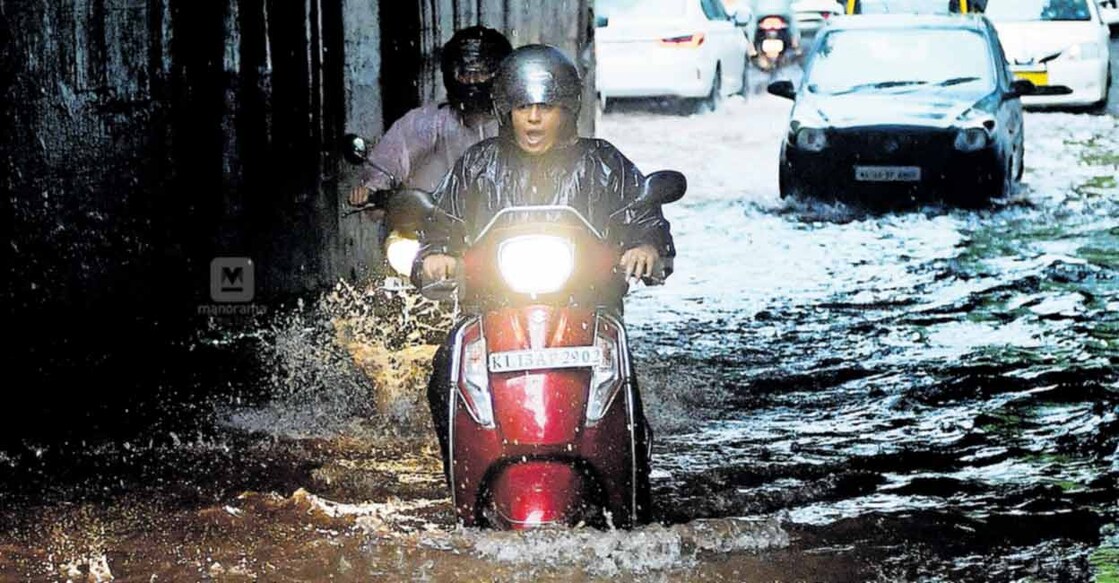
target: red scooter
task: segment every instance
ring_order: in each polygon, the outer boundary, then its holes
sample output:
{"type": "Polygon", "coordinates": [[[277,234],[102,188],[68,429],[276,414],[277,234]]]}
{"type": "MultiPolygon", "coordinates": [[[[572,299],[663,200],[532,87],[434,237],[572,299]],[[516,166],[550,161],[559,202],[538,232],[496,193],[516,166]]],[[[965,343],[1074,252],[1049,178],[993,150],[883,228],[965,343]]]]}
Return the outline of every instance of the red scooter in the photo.
{"type": "MultiPolygon", "coordinates": [[[[447,415],[448,480],[457,517],[465,525],[522,530],[548,524],[614,526],[625,527],[650,520],[649,467],[651,441],[641,406],[621,311],[625,282],[618,270],[619,251],[578,212],[566,206],[527,206],[502,209],[476,237],[464,255],[453,287],[463,311],[449,339],[451,370],[447,415]]],[[[639,197],[630,207],[668,204],[682,197],[687,185],[682,173],[663,171],[648,176],[639,197]]],[[[423,291],[432,296],[445,295],[452,285],[424,282],[423,291]]],[[[411,195],[420,212],[442,214],[424,196],[411,195]]]]}

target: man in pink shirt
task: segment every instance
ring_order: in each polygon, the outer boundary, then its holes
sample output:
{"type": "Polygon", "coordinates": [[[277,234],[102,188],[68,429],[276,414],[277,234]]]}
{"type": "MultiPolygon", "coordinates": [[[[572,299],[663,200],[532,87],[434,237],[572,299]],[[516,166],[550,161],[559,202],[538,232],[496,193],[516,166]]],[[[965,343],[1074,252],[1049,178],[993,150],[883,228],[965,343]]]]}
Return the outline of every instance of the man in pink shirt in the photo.
{"type": "Polygon", "coordinates": [[[471,146],[498,133],[498,123],[494,115],[491,94],[492,80],[501,62],[512,50],[509,41],[498,31],[480,25],[459,30],[443,47],[441,66],[448,103],[427,104],[412,110],[394,123],[368,155],[369,164],[364,167],[360,184],[352,189],[349,196],[349,203],[354,206],[362,206],[371,202],[384,204],[393,189],[403,187],[433,192],[460,156],[471,146]]]}

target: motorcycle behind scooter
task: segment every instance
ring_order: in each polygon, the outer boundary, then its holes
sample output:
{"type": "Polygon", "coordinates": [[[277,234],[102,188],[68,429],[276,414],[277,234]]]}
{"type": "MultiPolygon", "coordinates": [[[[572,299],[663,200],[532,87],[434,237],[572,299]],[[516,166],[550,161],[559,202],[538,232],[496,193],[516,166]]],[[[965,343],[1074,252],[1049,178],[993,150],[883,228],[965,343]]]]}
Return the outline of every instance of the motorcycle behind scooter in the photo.
{"type": "MultiPolygon", "coordinates": [[[[564,206],[519,206],[502,209],[468,245],[453,280],[423,283],[422,292],[432,298],[455,294],[462,309],[445,345],[450,373],[433,400],[433,415],[445,414],[446,439],[442,444],[454,510],[462,525],[520,530],[553,524],[628,527],[651,519],[649,472],[651,438],[642,408],[627,336],[620,312],[627,283],[618,268],[620,250],[574,209],[564,206]]],[[[637,200],[613,216],[639,207],[668,204],[682,198],[687,186],[683,174],[664,170],[647,176],[637,200]]],[[[424,193],[410,192],[396,209],[409,215],[463,224],[435,207],[424,193]]],[[[662,283],[668,265],[662,265],[645,284],[662,283]]]]}
{"type": "MultiPolygon", "coordinates": [[[[406,212],[391,213],[385,212],[385,225],[381,232],[380,244],[384,261],[393,271],[386,271],[383,264],[381,271],[387,273],[385,286],[394,289],[408,286],[407,281],[413,260],[419,248],[418,237],[419,223],[406,212]]],[[[347,212],[346,216],[367,211],[387,211],[397,195],[412,190],[403,188],[401,180],[389,171],[369,161],[368,153],[373,144],[369,140],[355,134],[345,134],[341,145],[343,157],[351,164],[358,166],[365,165],[387,176],[393,186],[388,190],[372,192],[368,203],[347,212]]],[[[418,191],[429,196],[429,192],[418,191]]]]}
{"type": "Polygon", "coordinates": [[[791,4],[788,0],[759,0],[756,10],[757,26],[754,37],[759,57],[757,63],[760,69],[770,74],[770,81],[776,80],[779,69],[792,63],[796,59],[800,43],[799,32],[796,27],[791,4]]]}
{"type": "MultiPolygon", "coordinates": [[[[361,320],[360,324],[350,321],[351,326],[358,326],[358,335],[384,344],[389,350],[398,350],[417,345],[433,345],[441,342],[451,324],[452,310],[441,304],[422,297],[411,284],[409,277],[413,261],[419,249],[418,232],[423,218],[396,208],[397,203],[410,197],[431,197],[429,192],[404,188],[401,179],[367,159],[372,142],[355,134],[346,134],[340,145],[343,159],[356,166],[366,165],[388,177],[393,188],[372,192],[368,204],[345,211],[344,216],[373,211],[383,213],[381,221],[376,227],[377,244],[380,252],[371,269],[371,286],[360,290],[350,288],[361,306],[360,311],[374,317],[361,320]]],[[[347,309],[353,311],[352,305],[347,303],[347,309]]]]}

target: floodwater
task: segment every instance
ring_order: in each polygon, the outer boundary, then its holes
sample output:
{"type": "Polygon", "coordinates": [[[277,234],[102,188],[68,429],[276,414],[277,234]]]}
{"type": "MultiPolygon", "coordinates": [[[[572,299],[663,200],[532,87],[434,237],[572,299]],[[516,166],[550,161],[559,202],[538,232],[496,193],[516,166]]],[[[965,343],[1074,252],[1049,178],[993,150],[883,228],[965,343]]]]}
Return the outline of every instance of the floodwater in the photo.
{"type": "Polygon", "coordinates": [[[886,214],[784,201],[777,196],[776,156],[789,104],[771,96],[731,99],[717,112],[681,118],[650,107],[621,107],[600,119],[600,131],[646,171],[672,167],[689,176],[689,196],[667,209],[679,250],[675,273],[665,287],[634,290],[626,314],[654,434],[653,480],[656,523],[630,531],[546,530],[524,534],[477,531],[455,527],[420,387],[445,314],[415,298],[342,284],[321,299],[247,321],[218,318],[198,328],[197,351],[238,353],[254,360],[252,390],[218,391],[192,424],[159,423],[137,435],[50,445],[30,442],[1,453],[0,579],[9,580],[572,580],[1112,580],[1119,575],[1119,372],[1119,120],[1109,116],[1028,112],[1025,180],[1012,198],[980,212],[930,207],[886,214]]]}

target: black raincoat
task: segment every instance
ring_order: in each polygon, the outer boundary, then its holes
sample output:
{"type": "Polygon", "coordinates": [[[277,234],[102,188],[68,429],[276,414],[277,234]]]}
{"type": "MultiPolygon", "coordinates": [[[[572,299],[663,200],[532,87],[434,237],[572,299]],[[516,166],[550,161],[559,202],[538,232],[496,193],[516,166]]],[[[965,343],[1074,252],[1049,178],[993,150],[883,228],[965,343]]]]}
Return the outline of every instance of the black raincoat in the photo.
{"type": "MultiPolygon", "coordinates": [[[[632,202],[637,196],[644,177],[630,160],[606,140],[579,138],[537,156],[524,153],[508,136],[486,139],[471,147],[457,162],[435,193],[437,206],[450,215],[464,220],[462,225],[436,216],[429,218],[421,232],[422,246],[412,270],[412,283],[421,286],[422,258],[432,254],[441,253],[459,257],[499,211],[512,206],[563,205],[576,209],[601,233],[622,251],[645,244],[653,245],[664,259],[676,257],[669,224],[658,206],[648,207],[638,212],[626,211],[611,221],[611,214],[632,202]]],[[[427,395],[444,462],[444,471],[448,472],[448,398],[454,389],[450,381],[452,333],[435,354],[427,395]]],[[[651,431],[646,421],[638,391],[634,391],[637,441],[641,449],[651,439],[651,431]]],[[[671,272],[671,262],[666,262],[665,277],[671,272]]],[[[649,468],[642,466],[637,471],[647,473],[649,468]]]]}
{"type": "Polygon", "coordinates": [[[622,251],[649,243],[666,259],[675,257],[675,250],[668,223],[658,206],[647,207],[639,211],[627,210],[611,221],[611,215],[634,200],[644,177],[632,162],[606,140],[578,138],[565,145],[558,144],[544,155],[531,155],[524,152],[508,137],[486,139],[467,150],[441,184],[435,194],[437,206],[451,216],[463,219],[464,223],[459,224],[436,215],[428,219],[421,233],[422,246],[413,270],[413,281],[418,284],[424,256],[440,253],[460,257],[468,245],[500,210],[513,206],[560,205],[574,208],[622,251]]]}

